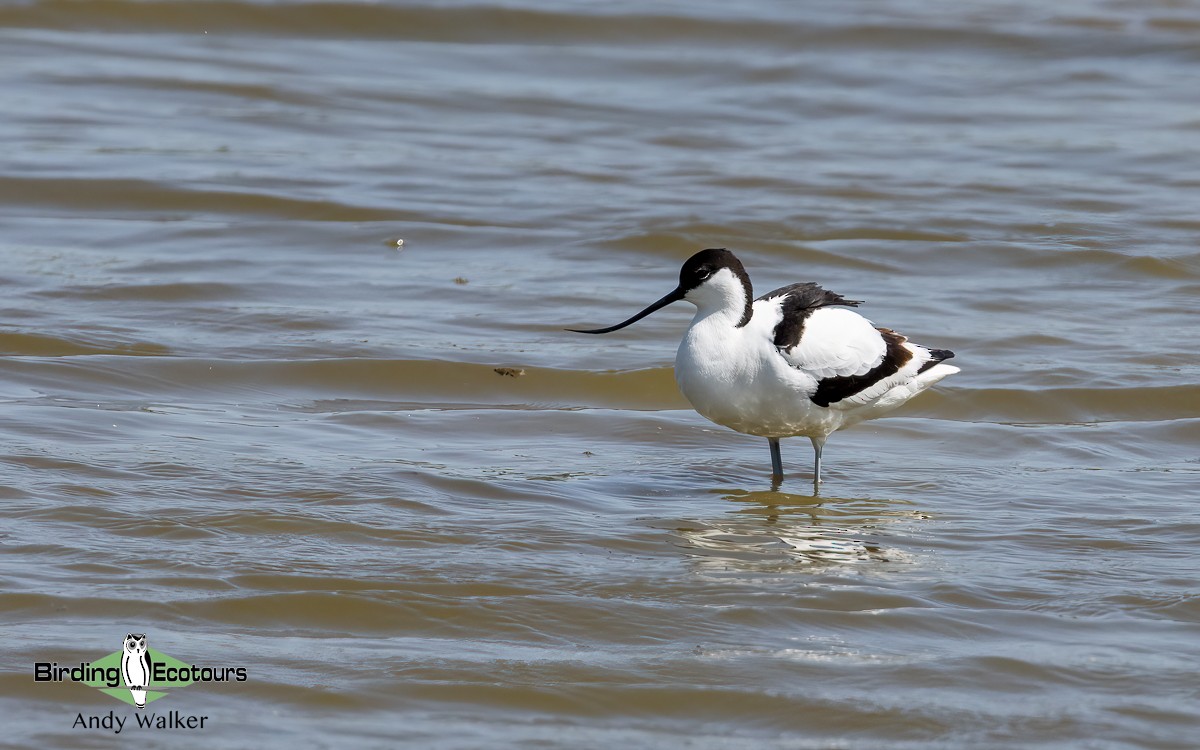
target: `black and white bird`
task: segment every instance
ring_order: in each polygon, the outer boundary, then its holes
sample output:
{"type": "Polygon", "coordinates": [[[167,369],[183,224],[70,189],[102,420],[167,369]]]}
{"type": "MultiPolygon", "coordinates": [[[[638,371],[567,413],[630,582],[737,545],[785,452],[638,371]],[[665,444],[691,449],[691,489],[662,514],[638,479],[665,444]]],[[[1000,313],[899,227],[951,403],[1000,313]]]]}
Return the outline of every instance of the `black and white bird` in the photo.
{"type": "Polygon", "coordinates": [[[878,328],[850,308],[861,304],[812,283],[792,284],[754,299],[750,279],[738,258],[726,249],[704,249],[683,263],[677,288],[626,321],[607,328],[571,331],[598,335],[620,330],[671,303],[685,299],[698,309],[678,348],[674,372],[681,391],[700,414],[721,426],[769,439],[774,479],[783,476],[779,439],[801,435],[810,438],[815,452],[814,483],[820,483],[822,448],[831,433],[890,411],[959,369],[943,362],[954,356],[951,351],[918,346],[890,329],[878,328]]]}

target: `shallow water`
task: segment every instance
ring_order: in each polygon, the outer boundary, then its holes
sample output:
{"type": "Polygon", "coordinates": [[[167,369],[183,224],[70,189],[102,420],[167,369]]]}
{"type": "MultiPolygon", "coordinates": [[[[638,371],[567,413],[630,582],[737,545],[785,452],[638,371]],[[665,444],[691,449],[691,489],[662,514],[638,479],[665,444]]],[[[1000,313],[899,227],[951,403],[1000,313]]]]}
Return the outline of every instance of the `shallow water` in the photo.
{"type": "Polygon", "coordinates": [[[555,4],[45,1],[0,6],[0,354],[0,710],[3,747],[106,747],[128,739],[185,747],[559,746],[865,748],[995,747],[1188,748],[1200,734],[1200,582],[1197,571],[1200,387],[1192,334],[1200,275],[1198,200],[1200,10],[1176,2],[829,3],[555,4]],[[784,441],[787,481],[772,491],[766,442],[712,426],[686,407],[669,369],[690,309],[680,304],[611,337],[578,337],[563,327],[615,324],[672,288],[682,259],[712,245],[737,251],[760,291],[807,279],[866,303],[863,313],[926,344],[955,350],[963,371],[889,418],[834,435],[826,450],[827,485],[813,498],[807,440],[784,441]],[[33,682],[34,662],[80,663],[112,653],[128,631],[189,664],[246,666],[247,682],[191,685],[146,708],[209,717],[204,730],[73,729],[75,717],[137,711],[81,684],[33,682]]]}

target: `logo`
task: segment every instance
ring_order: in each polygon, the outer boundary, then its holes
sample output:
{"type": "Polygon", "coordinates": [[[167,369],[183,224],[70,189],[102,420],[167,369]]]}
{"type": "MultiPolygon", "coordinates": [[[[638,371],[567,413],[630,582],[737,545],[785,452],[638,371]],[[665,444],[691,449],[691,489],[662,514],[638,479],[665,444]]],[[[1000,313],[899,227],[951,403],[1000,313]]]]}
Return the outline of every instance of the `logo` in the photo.
{"type": "MultiPolygon", "coordinates": [[[[148,704],[171,695],[176,690],[199,683],[228,682],[244,682],[248,678],[245,666],[198,666],[190,664],[148,646],[146,634],[127,634],[122,641],[121,649],[88,663],[65,665],[55,662],[39,662],[34,665],[34,682],[77,682],[96,689],[138,709],[134,726],[162,729],[189,729],[204,728],[208,716],[185,716],[177,710],[162,714],[144,712],[148,704]]],[[[72,726],[76,728],[109,729],[119,734],[126,724],[127,717],[110,710],[106,715],[86,716],[80,712],[72,726]]]]}

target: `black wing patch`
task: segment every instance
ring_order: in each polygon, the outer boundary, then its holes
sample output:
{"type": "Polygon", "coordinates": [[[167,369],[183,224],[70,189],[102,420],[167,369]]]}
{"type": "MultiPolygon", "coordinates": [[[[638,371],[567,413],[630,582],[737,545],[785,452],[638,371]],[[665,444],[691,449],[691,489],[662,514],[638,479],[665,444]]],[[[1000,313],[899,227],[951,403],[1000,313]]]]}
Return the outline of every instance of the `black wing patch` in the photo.
{"type": "Polygon", "coordinates": [[[895,374],[912,358],[912,354],[903,344],[907,341],[905,337],[889,329],[878,329],[886,344],[886,351],[883,360],[875,367],[863,375],[830,377],[819,380],[817,390],[810,396],[810,400],[818,406],[824,407],[850,397],[895,374]]]}
{"type": "Polygon", "coordinates": [[[931,357],[929,361],[922,365],[917,374],[923,373],[944,360],[953,358],[955,356],[952,351],[943,349],[933,349],[929,350],[931,357]]]}
{"type": "Polygon", "coordinates": [[[813,282],[805,282],[782,287],[759,297],[759,301],[783,296],[781,321],[775,326],[773,342],[778,349],[787,350],[797,345],[801,338],[806,320],[812,311],[821,307],[838,305],[856,307],[862,302],[857,300],[846,300],[842,295],[828,291],[813,282]]]}

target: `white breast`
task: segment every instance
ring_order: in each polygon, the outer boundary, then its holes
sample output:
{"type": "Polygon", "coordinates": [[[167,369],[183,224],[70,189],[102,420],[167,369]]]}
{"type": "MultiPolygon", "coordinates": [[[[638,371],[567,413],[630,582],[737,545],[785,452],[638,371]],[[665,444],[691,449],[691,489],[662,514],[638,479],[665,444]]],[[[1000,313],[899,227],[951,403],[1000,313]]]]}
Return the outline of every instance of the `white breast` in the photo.
{"type": "Polygon", "coordinates": [[[149,675],[146,674],[145,666],[140,655],[130,652],[124,652],[123,657],[122,666],[125,671],[125,675],[129,685],[143,685],[147,684],[149,675]]]}
{"type": "Polygon", "coordinates": [[[828,433],[841,416],[815,406],[808,397],[816,388],[815,378],[783,361],[766,331],[765,321],[755,320],[743,328],[733,328],[726,322],[697,316],[680,343],[676,359],[675,374],[680,390],[698,412],[713,422],[747,434],[772,437],[828,433]]]}

